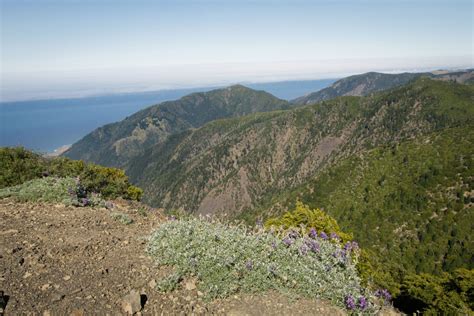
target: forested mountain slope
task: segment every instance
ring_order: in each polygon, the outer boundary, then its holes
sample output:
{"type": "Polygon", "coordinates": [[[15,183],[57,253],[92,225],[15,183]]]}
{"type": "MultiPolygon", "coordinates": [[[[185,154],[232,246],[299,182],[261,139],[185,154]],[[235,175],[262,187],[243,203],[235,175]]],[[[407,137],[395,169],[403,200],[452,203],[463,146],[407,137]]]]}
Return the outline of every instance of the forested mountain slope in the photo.
{"type": "Polygon", "coordinates": [[[79,159],[108,166],[123,167],[131,158],[140,153],[149,146],[157,144],[165,140],[170,135],[189,129],[199,127],[208,122],[219,118],[240,116],[246,114],[290,108],[290,104],[286,101],[277,98],[265,92],[253,90],[240,85],[236,85],[223,89],[219,89],[204,93],[194,93],[175,101],[170,101],[146,108],[119,122],[106,125],[95,130],[73,145],[64,155],[73,159],[79,159]]]}
{"type": "Polygon", "coordinates": [[[277,199],[279,195],[304,183],[318,174],[325,167],[341,159],[377,146],[398,142],[452,127],[471,126],[474,119],[473,86],[438,81],[422,78],[407,86],[389,92],[366,97],[344,97],[314,105],[287,111],[254,114],[245,117],[213,121],[196,130],[190,130],[170,137],[166,142],[151,147],[127,165],[127,172],[132,180],[145,189],[145,199],[153,205],[170,209],[181,208],[189,212],[238,214],[246,210],[250,211],[277,199]]]}

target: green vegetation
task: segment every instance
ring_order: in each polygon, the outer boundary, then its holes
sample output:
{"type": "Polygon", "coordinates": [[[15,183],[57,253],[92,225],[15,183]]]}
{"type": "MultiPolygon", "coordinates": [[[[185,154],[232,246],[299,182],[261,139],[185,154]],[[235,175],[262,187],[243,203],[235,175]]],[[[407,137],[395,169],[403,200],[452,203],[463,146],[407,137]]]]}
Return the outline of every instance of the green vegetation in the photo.
{"type": "Polygon", "coordinates": [[[68,191],[76,186],[75,178],[57,178],[49,177],[51,178],[36,179],[27,181],[19,185],[0,189],[0,199],[10,197],[22,202],[39,202],[62,203],[66,205],[71,205],[77,202],[77,197],[75,200],[68,191]]]}
{"type": "Polygon", "coordinates": [[[133,223],[133,221],[128,215],[128,214],[118,212],[114,212],[110,214],[110,215],[113,219],[122,223],[123,224],[128,225],[133,223]]]}
{"type": "Polygon", "coordinates": [[[334,219],[321,210],[319,209],[315,209],[311,210],[308,206],[298,201],[294,210],[290,211],[279,217],[268,219],[265,224],[265,227],[270,228],[274,227],[278,228],[282,228],[285,232],[292,229],[303,227],[308,234],[311,228],[313,228],[319,233],[323,233],[329,236],[332,234],[336,234],[344,243],[352,240],[352,236],[342,231],[341,230],[335,219],[334,219]]]}
{"type": "Polygon", "coordinates": [[[240,85],[236,85],[228,88],[214,90],[204,93],[194,93],[175,101],[170,101],[155,105],[140,111],[120,122],[106,125],[92,132],[71,147],[64,155],[73,159],[78,159],[103,165],[125,168],[137,156],[144,153],[145,149],[156,145],[164,141],[169,137],[192,128],[200,127],[206,123],[217,119],[240,116],[252,113],[291,108],[291,104],[262,91],[256,91],[240,85]]]}
{"type": "Polygon", "coordinates": [[[202,219],[190,219],[170,221],[160,226],[150,239],[149,252],[159,264],[174,267],[174,273],[159,282],[159,289],[166,291],[175,289],[183,278],[191,276],[198,278],[198,288],[209,298],[226,297],[238,291],[247,292],[260,292],[273,289],[292,296],[319,298],[329,299],[339,306],[362,312],[373,312],[376,308],[374,295],[361,286],[355,265],[358,255],[358,248],[345,247],[340,243],[310,234],[306,234],[304,230],[295,230],[290,232],[282,239],[279,235],[268,232],[262,229],[250,231],[242,226],[230,226],[214,221],[210,222],[202,219]]]}
{"type": "MultiPolygon", "coordinates": [[[[438,280],[437,275],[443,275],[443,271],[454,272],[458,268],[474,269],[472,258],[474,254],[472,231],[474,219],[473,193],[474,165],[472,146],[474,142],[473,128],[454,128],[397,144],[380,147],[359,155],[354,155],[329,168],[313,180],[295,190],[285,198],[289,206],[297,198],[312,207],[322,207],[338,221],[344,231],[352,232],[354,236],[368,252],[365,271],[373,271],[367,275],[373,282],[389,289],[393,293],[405,298],[397,301],[398,307],[405,309],[410,306],[416,292],[408,289],[414,285],[406,279],[408,274],[415,280],[438,280]]],[[[418,304],[420,309],[433,309],[447,310],[452,307],[439,305],[427,305],[418,304]]],[[[444,290],[436,292],[440,298],[448,294],[444,290]]],[[[446,288],[439,284],[438,289],[446,288]]]]}
{"type": "Polygon", "coordinates": [[[404,306],[404,311],[408,313],[420,312],[424,315],[461,315],[472,315],[474,308],[474,270],[460,269],[456,269],[452,274],[444,273],[439,276],[435,276],[430,274],[410,275],[406,276],[401,287],[401,292],[397,299],[397,305],[404,306]]]}
{"type": "Polygon", "coordinates": [[[20,147],[16,148],[6,148],[0,148],[0,188],[3,188],[20,184],[26,181],[43,177],[50,176],[66,178],[78,177],[85,191],[89,193],[97,193],[106,199],[111,199],[119,197],[135,200],[139,200],[143,192],[141,189],[130,184],[128,179],[123,170],[84,163],[83,161],[76,161],[61,157],[52,159],[45,158],[20,147]]]}

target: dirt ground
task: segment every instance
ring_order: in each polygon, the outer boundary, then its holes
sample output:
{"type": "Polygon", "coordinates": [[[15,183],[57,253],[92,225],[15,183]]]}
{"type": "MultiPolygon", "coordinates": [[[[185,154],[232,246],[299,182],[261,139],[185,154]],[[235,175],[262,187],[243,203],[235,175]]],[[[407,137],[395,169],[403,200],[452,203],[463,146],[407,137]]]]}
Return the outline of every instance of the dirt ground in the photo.
{"type": "Polygon", "coordinates": [[[125,297],[132,291],[139,292],[142,308],[138,314],[147,315],[331,315],[345,315],[343,311],[323,301],[313,300],[289,301],[286,297],[273,292],[256,295],[236,295],[224,300],[204,301],[193,280],[184,280],[181,288],[171,293],[160,293],[155,289],[156,283],[165,272],[155,266],[153,261],[146,253],[147,237],[166,219],[159,211],[141,208],[139,204],[130,204],[124,201],[115,201],[112,209],[85,207],[80,208],[46,204],[18,203],[5,199],[0,201],[0,291],[4,292],[6,302],[5,315],[117,315],[126,314],[122,303],[129,301],[125,297]],[[115,212],[127,213],[134,222],[127,225],[115,219],[110,215],[115,212]]]}

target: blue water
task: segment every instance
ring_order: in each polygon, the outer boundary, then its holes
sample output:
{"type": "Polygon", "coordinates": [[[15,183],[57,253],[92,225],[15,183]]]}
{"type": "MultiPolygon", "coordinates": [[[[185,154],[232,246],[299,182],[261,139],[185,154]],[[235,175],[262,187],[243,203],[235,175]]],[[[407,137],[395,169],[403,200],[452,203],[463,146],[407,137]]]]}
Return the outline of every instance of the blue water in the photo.
{"type": "MultiPolygon", "coordinates": [[[[198,91],[207,91],[213,88],[203,88],[120,94],[103,96],[68,99],[42,100],[0,103],[0,146],[22,146],[40,152],[51,152],[61,146],[74,143],[96,128],[109,123],[119,121],[143,108],[168,100],[177,99],[187,94],[198,91]]],[[[320,89],[330,85],[334,80],[314,80],[312,81],[292,81],[271,83],[247,84],[251,88],[267,91],[283,99],[291,99],[320,89]]]]}

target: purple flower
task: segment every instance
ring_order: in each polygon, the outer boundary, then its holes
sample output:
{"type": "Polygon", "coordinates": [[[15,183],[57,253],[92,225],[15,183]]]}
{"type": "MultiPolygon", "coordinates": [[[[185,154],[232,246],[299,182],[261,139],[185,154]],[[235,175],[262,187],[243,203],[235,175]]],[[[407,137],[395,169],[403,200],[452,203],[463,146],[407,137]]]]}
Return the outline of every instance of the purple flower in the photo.
{"type": "Polygon", "coordinates": [[[356,307],[355,299],[350,295],[347,295],[345,299],[345,302],[346,308],[350,310],[354,310],[356,307]]]}
{"type": "Polygon", "coordinates": [[[318,243],[316,241],[312,240],[308,240],[307,239],[306,244],[313,253],[318,253],[320,249],[320,247],[318,243]]]}
{"type": "Polygon", "coordinates": [[[276,249],[277,247],[277,245],[275,241],[273,241],[271,245],[273,249],[276,249]]]}
{"type": "Polygon", "coordinates": [[[262,219],[258,219],[256,222],[256,226],[261,227],[263,226],[263,222],[262,219]]]}
{"type": "Polygon", "coordinates": [[[309,236],[314,239],[315,238],[317,237],[317,232],[315,228],[311,228],[309,232],[309,236]]]}
{"type": "Polygon", "coordinates": [[[334,232],[333,231],[330,235],[331,239],[334,239],[339,240],[339,236],[334,232]]]}
{"type": "Polygon", "coordinates": [[[293,240],[291,239],[292,238],[286,237],[282,240],[285,245],[289,247],[293,242],[293,240]]]}
{"type": "Polygon", "coordinates": [[[82,198],[81,201],[82,205],[85,206],[89,205],[90,203],[90,201],[86,198],[82,198]]]}
{"type": "Polygon", "coordinates": [[[387,289],[380,289],[376,291],[375,294],[376,297],[383,298],[386,302],[390,301],[392,297],[390,293],[387,289]]]}
{"type": "Polygon", "coordinates": [[[300,246],[299,251],[300,255],[307,255],[308,251],[308,249],[309,249],[307,245],[304,244],[300,246]]]}
{"type": "Polygon", "coordinates": [[[320,236],[322,239],[327,240],[328,238],[327,234],[325,232],[321,232],[320,235],[320,236]]]}
{"type": "Polygon", "coordinates": [[[170,221],[174,221],[177,220],[176,216],[175,215],[171,215],[169,218],[170,221]]]}
{"type": "Polygon", "coordinates": [[[367,301],[365,297],[362,296],[359,298],[358,305],[361,310],[365,310],[367,307],[367,301]]]}

